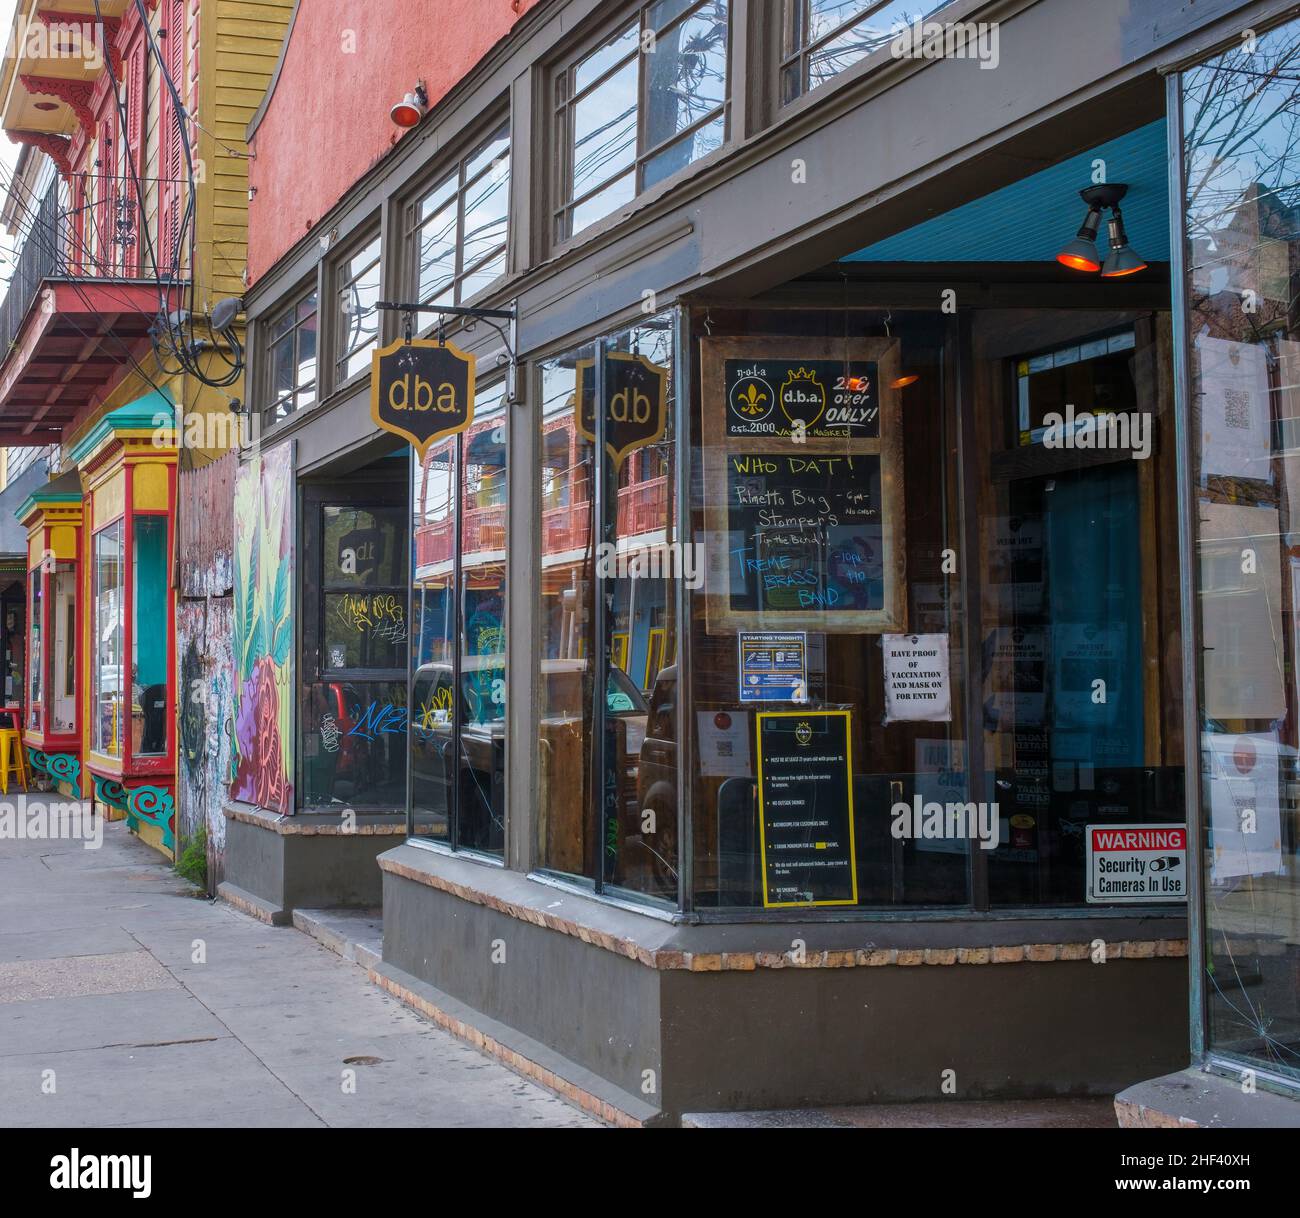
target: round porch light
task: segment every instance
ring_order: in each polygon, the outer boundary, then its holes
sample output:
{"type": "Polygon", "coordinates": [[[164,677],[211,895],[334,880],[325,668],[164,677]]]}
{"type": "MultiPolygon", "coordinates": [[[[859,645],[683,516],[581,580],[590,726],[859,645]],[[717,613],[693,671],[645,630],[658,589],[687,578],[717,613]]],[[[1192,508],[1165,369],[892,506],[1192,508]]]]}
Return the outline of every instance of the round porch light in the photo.
{"type": "Polygon", "coordinates": [[[408,129],[418,125],[428,111],[428,98],[422,81],[415,86],[413,91],[407,93],[402,101],[393,106],[390,112],[390,117],[396,126],[403,129],[408,129]]]}

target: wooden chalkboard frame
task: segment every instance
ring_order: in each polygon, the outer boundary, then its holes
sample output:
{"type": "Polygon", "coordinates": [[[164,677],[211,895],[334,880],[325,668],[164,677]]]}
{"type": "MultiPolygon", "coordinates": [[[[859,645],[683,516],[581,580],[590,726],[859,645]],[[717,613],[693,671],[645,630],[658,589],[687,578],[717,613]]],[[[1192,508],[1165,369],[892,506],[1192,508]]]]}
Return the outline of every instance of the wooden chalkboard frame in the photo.
{"type": "Polygon", "coordinates": [[[820,339],[766,336],[705,338],[701,340],[702,452],[707,582],[704,595],[707,634],[720,635],[742,630],[805,631],[826,634],[906,633],[905,536],[905,499],[899,391],[892,387],[900,374],[900,344],[898,339],[820,339]],[[882,610],[775,609],[739,610],[732,608],[731,565],[726,554],[730,520],[726,463],[729,455],[761,455],[795,442],[780,436],[728,437],[726,433],[727,405],[725,370],[727,361],[815,360],[874,362],[878,367],[879,438],[810,438],[791,450],[793,456],[880,456],[884,600],[882,610]]]}

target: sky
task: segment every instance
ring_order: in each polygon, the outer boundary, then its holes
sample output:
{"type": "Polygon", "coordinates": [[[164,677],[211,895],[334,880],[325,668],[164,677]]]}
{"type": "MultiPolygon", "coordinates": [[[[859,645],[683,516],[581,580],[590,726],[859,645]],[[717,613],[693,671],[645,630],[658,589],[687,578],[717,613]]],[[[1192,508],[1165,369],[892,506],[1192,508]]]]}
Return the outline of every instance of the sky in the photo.
{"type": "MultiPolygon", "coordinates": [[[[0,135],[0,179],[7,183],[11,178],[21,147],[11,142],[7,135],[0,135]]],[[[0,288],[7,283],[12,267],[12,253],[19,243],[16,238],[0,229],[0,271],[0,288]]],[[[0,50],[7,52],[12,23],[17,0],[0,0],[0,50]]]]}

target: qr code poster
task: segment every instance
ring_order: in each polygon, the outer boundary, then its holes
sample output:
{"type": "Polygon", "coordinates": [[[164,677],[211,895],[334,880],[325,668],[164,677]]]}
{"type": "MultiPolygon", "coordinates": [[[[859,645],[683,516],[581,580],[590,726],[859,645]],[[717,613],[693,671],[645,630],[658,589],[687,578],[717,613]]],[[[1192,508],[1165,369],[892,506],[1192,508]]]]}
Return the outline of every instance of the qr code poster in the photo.
{"type": "Polygon", "coordinates": [[[1197,397],[1200,416],[1202,474],[1271,481],[1270,405],[1266,349],[1262,346],[1203,336],[1196,341],[1197,397]]]}

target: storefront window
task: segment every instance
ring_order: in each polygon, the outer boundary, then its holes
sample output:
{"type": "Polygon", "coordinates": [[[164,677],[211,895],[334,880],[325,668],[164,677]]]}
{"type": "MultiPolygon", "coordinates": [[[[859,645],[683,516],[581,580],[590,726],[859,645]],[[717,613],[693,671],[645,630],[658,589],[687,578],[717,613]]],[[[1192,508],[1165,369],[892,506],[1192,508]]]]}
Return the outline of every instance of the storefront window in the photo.
{"type": "Polygon", "coordinates": [[[677,580],[698,573],[681,536],[675,484],[674,319],[665,315],[544,363],[541,369],[541,642],[539,701],[539,851],[544,868],[589,880],[600,890],[619,890],[675,903],[678,895],[678,812],[675,741],[667,708],[675,687],[677,580]],[[594,460],[598,401],[603,394],[605,419],[604,486],[594,460]],[[652,702],[660,707],[661,738],[653,742],[646,733],[652,702]]]}
{"type": "Polygon", "coordinates": [[[26,609],[22,581],[16,581],[8,590],[0,602],[0,612],[3,616],[3,638],[0,644],[0,663],[2,667],[4,682],[4,704],[11,707],[20,705],[23,697],[24,657],[26,634],[26,609]]]}
{"type": "Polygon", "coordinates": [[[577,233],[631,201],[638,194],[723,145],[727,132],[729,9],[727,0],[655,0],[614,36],[557,77],[556,103],[566,160],[560,188],[562,206],[556,211],[557,240],[577,233]]]}
{"type": "Polygon", "coordinates": [[[432,447],[413,467],[412,500],[413,560],[412,611],[416,626],[412,688],[411,833],[458,848],[498,856],[504,852],[506,793],[506,539],[508,499],[507,424],[504,385],[479,389],[471,428],[432,447]]]}
{"type": "MultiPolygon", "coordinates": [[[[1181,669],[1177,647],[1179,577],[1170,375],[1167,364],[1168,320],[1163,314],[1053,310],[985,310],[972,319],[977,446],[982,466],[978,502],[982,586],[979,646],[984,763],[1000,813],[999,845],[987,855],[988,894],[991,905],[1161,904],[1166,885],[1121,869],[1127,860],[1101,847],[1105,832],[1168,824],[1180,844],[1184,830],[1181,669]]],[[[1186,897],[1181,861],[1173,892],[1175,905],[1186,897]]]]}
{"type": "Polygon", "coordinates": [[[508,121],[494,132],[409,208],[408,238],[415,263],[415,299],[425,303],[458,304],[482,292],[505,273],[510,184],[510,129],[508,121]]]}
{"type": "Polygon", "coordinates": [[[49,648],[49,670],[47,675],[46,698],[48,703],[47,730],[56,733],[72,733],[76,725],[76,679],[77,592],[75,564],[60,561],[56,566],[48,582],[51,613],[50,621],[52,644],[49,648]]]}
{"type": "Polygon", "coordinates": [[[131,751],[133,757],[164,755],[167,749],[168,611],[168,520],[162,515],[135,515],[132,520],[133,586],[133,626],[131,751]]]}
{"type": "Polygon", "coordinates": [[[1296,983],[1300,957],[1300,819],[1296,797],[1300,732],[1300,528],[1292,506],[1300,497],[1300,328],[1294,308],[1300,245],[1295,222],[1300,200],[1300,153],[1294,116],[1300,99],[1300,25],[1291,23],[1231,49],[1182,75],[1187,335],[1191,352],[1190,437],[1199,651],[1196,676],[1200,710],[1201,806],[1204,829],[1204,980],[1209,1051],[1300,1080],[1300,1011],[1296,983]]]}
{"type": "Polygon", "coordinates": [[[125,727],[123,719],[124,691],[124,522],[119,520],[94,534],[93,542],[93,595],[95,636],[92,652],[92,748],[101,755],[120,758],[125,727]]]}
{"type": "Polygon", "coordinates": [[[701,394],[693,410],[694,534],[702,551],[707,580],[692,595],[692,689],[663,691],[652,706],[653,729],[694,734],[694,898],[697,906],[774,909],[967,903],[970,833],[918,833],[910,815],[895,836],[893,808],[968,802],[961,589],[951,558],[959,549],[955,470],[956,418],[947,364],[945,319],[934,314],[811,313],[714,317],[700,348],[701,394]]]}
{"type": "Polygon", "coordinates": [[[891,44],[903,29],[944,9],[952,0],[785,0],[785,25],[782,88],[783,101],[790,102],[832,79],[872,53],[891,44]]]}
{"type": "Polygon", "coordinates": [[[314,486],[307,495],[304,547],[311,563],[303,591],[304,621],[302,789],[304,807],[401,808],[405,797],[407,714],[406,666],[408,653],[406,523],[401,497],[404,469],[395,456],[362,473],[370,487],[354,483],[345,494],[314,486]]]}
{"type": "Polygon", "coordinates": [[[376,308],[380,295],[381,268],[380,264],[381,238],[377,235],[367,245],[342,263],[338,270],[338,355],[335,371],[335,384],[341,383],[353,375],[371,366],[371,354],[379,334],[379,313],[376,308]]]}
{"type": "Polygon", "coordinates": [[[38,731],[41,727],[41,716],[43,689],[42,610],[43,572],[38,568],[29,572],[28,580],[30,600],[29,610],[31,649],[28,677],[29,684],[28,693],[27,726],[38,731]]]}

